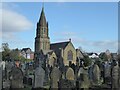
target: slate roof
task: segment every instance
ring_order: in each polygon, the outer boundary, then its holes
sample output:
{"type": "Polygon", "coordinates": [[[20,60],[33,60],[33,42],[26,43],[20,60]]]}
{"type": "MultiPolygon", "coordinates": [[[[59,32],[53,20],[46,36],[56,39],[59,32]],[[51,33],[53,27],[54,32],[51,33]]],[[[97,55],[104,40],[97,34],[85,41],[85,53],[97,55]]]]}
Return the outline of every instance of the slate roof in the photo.
{"type": "Polygon", "coordinates": [[[68,45],[69,41],[65,42],[62,42],[50,44],[50,49],[53,50],[61,48],[63,48],[63,49],[68,45]]]}
{"type": "Polygon", "coordinates": [[[65,47],[71,42],[69,41],[65,41],[67,42],[62,42],[50,44],[50,49],[54,51],[56,53],[57,57],[60,57],[61,52],[60,48],[65,49],[65,47]]]}
{"type": "Polygon", "coordinates": [[[20,51],[25,51],[25,53],[28,49],[32,50],[29,48],[24,48],[20,51]]]}

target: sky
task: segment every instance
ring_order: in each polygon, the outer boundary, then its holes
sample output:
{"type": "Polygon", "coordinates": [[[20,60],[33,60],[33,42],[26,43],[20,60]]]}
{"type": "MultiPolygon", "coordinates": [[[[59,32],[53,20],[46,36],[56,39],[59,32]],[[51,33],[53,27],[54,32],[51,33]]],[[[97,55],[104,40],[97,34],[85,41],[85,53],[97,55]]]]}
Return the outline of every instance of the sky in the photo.
{"type": "MultiPolygon", "coordinates": [[[[90,52],[103,52],[107,50],[108,49],[112,52],[117,52],[118,46],[118,3],[116,2],[46,2],[45,1],[44,6],[45,15],[49,25],[49,30],[50,42],[52,43],[68,41],[70,37],[71,39],[73,44],[75,48],[81,47],[83,51],[90,52]]],[[[15,3],[5,2],[7,3],[2,3],[2,8],[0,8],[0,15],[2,15],[2,32],[0,32],[0,37],[2,37],[2,41],[3,43],[7,42],[8,43],[10,48],[13,49],[18,48],[20,49],[30,47],[34,52],[34,45],[36,33],[36,28],[38,20],[39,20],[42,7],[43,3],[39,2],[13,2],[15,3]]]]}

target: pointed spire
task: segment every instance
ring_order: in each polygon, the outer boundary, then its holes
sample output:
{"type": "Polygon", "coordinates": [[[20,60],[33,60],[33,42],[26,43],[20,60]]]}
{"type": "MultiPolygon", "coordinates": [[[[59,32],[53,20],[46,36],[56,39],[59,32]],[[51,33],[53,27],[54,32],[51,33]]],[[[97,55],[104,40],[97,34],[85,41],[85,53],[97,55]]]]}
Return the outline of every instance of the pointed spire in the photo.
{"type": "Polygon", "coordinates": [[[45,18],[44,7],[44,2],[43,4],[41,13],[40,20],[39,21],[41,26],[47,26],[46,17],[45,18]]]}

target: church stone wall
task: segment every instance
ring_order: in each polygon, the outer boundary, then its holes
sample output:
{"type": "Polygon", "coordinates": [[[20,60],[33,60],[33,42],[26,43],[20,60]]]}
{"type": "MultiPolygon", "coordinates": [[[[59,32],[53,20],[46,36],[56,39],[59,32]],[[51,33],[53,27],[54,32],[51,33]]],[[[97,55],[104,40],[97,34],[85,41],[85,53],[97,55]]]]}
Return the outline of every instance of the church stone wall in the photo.
{"type": "Polygon", "coordinates": [[[68,51],[71,50],[73,54],[73,59],[74,60],[70,61],[76,65],[76,51],[72,44],[73,43],[69,43],[64,50],[64,56],[63,57],[64,61],[64,65],[70,66],[69,65],[69,60],[67,60],[68,55],[68,51]]]}

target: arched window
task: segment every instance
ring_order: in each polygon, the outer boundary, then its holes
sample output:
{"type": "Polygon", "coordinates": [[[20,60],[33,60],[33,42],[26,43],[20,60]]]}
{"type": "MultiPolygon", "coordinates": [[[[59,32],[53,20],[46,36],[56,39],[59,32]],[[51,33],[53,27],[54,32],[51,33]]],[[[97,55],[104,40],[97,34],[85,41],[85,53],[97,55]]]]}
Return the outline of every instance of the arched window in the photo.
{"type": "Polygon", "coordinates": [[[67,59],[69,60],[73,60],[73,54],[71,50],[68,51],[67,59]]]}

